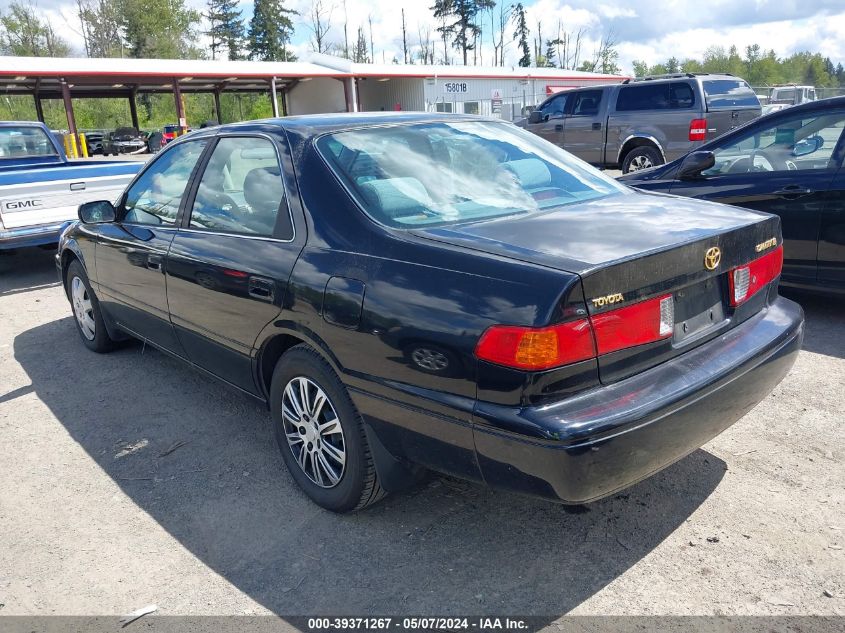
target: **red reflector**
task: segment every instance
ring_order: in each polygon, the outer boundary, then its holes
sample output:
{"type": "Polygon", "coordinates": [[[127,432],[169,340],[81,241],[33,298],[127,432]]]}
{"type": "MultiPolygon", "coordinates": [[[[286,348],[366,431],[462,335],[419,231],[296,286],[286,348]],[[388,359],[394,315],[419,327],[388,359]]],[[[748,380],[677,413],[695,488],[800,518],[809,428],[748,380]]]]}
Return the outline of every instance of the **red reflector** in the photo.
{"type": "Polygon", "coordinates": [[[667,295],[596,315],[591,317],[598,353],[602,355],[622,349],[656,341],[671,336],[674,328],[674,305],[672,295],[667,295]]]}
{"type": "Polygon", "coordinates": [[[492,326],[485,331],[477,344],[475,353],[478,358],[489,362],[519,369],[535,371],[560,366],[596,357],[592,333],[588,319],[575,321],[542,328],[536,328],[516,326],[492,326]]]}
{"type": "Polygon", "coordinates": [[[695,119],[691,120],[689,128],[689,141],[698,141],[705,140],[707,129],[707,120],[702,118],[703,119],[695,119]]]}
{"type": "Polygon", "coordinates": [[[783,247],[781,244],[773,251],[745,265],[732,269],[729,273],[730,304],[735,307],[743,303],[780,275],[783,263],[783,247]]]}

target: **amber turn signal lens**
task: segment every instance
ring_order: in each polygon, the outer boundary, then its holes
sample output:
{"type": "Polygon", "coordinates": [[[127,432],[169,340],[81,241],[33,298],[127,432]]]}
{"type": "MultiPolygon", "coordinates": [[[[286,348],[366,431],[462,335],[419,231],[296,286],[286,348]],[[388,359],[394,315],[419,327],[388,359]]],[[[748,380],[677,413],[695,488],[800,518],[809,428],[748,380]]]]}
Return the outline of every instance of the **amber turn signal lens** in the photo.
{"type": "Polygon", "coordinates": [[[536,328],[517,326],[493,326],[487,329],[480,339],[475,352],[478,358],[489,362],[519,369],[536,371],[564,365],[595,357],[595,348],[591,329],[588,319],[575,321],[542,328],[536,328]]]}

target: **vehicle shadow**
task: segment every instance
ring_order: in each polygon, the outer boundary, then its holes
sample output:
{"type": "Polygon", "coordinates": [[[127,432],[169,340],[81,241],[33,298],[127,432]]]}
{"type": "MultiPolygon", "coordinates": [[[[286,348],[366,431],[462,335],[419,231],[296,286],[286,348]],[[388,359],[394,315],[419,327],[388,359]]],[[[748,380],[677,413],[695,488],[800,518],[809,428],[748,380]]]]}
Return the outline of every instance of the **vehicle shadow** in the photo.
{"type": "Polygon", "coordinates": [[[803,342],[802,349],[816,353],[845,359],[845,298],[817,295],[791,290],[781,289],[780,293],[788,298],[799,303],[805,311],[805,337],[803,342]]]}
{"type": "Polygon", "coordinates": [[[7,296],[53,286],[58,286],[59,282],[53,257],[55,253],[54,249],[28,248],[0,254],[0,296],[7,296]]]}
{"type": "Polygon", "coordinates": [[[104,356],[88,352],[80,343],[70,317],[25,331],[14,340],[14,356],[26,371],[39,398],[99,467],[137,504],[188,550],[241,591],[276,614],[531,614],[554,619],[572,610],[630,568],[676,530],[718,486],[727,464],[702,449],[626,492],[576,510],[543,501],[498,492],[438,475],[406,492],[394,494],[368,511],[342,517],[319,509],[300,493],[284,466],[271,435],[266,412],[260,404],[227,389],[158,352],[134,345],[104,356]]]}

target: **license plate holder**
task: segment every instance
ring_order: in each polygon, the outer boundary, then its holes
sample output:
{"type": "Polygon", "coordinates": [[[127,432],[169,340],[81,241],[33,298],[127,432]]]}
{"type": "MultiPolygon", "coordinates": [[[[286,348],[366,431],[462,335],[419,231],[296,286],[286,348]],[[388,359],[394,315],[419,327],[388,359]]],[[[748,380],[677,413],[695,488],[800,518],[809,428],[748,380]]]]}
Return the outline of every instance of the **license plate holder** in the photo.
{"type": "Polygon", "coordinates": [[[725,320],[725,312],[723,294],[718,278],[711,278],[675,293],[675,322],[673,334],[674,343],[684,343],[705,333],[712,328],[716,327],[725,320]]]}

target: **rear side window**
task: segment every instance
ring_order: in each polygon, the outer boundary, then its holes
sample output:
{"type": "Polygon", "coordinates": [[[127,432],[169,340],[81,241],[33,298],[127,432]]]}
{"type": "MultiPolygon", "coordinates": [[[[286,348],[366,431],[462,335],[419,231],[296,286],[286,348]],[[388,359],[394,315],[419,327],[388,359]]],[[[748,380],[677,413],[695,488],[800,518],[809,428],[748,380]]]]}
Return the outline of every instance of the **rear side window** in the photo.
{"type": "Polygon", "coordinates": [[[702,83],[708,108],[760,107],[759,100],[754,92],[745,81],[738,79],[719,79],[717,80],[703,80],[702,83]]]}
{"type": "MultiPolygon", "coordinates": [[[[273,235],[277,217],[284,195],[281,171],[274,145],[269,139],[254,137],[223,137],[216,145],[200,180],[190,219],[190,228],[230,233],[269,237],[273,235]]],[[[292,232],[289,226],[285,233],[292,232]]],[[[292,235],[284,235],[285,240],[292,235]]]]}
{"type": "Polygon", "coordinates": [[[673,83],[647,83],[639,85],[631,85],[621,88],[617,100],[616,111],[628,111],[682,109],[692,108],[695,104],[695,97],[693,89],[688,83],[680,82],[673,83]]]}
{"type": "Polygon", "coordinates": [[[40,128],[32,126],[5,126],[0,129],[0,158],[21,157],[56,156],[56,151],[46,133],[40,128]]]}
{"type": "Polygon", "coordinates": [[[599,106],[602,98],[603,90],[590,90],[588,91],[578,92],[571,96],[574,103],[571,111],[573,115],[594,115],[598,114],[599,106]]]}

